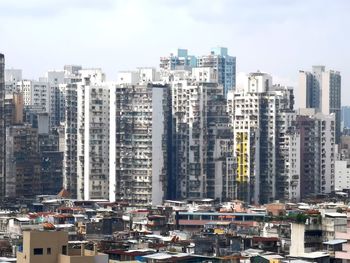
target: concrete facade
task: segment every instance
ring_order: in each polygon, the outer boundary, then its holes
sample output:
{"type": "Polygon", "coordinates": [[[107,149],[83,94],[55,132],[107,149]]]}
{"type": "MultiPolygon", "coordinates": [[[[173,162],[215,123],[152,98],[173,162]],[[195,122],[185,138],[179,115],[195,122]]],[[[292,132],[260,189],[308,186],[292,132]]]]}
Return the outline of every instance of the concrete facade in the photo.
{"type": "Polygon", "coordinates": [[[77,198],[86,200],[93,199],[108,199],[109,197],[109,144],[109,132],[110,112],[109,108],[110,92],[110,88],[105,82],[105,77],[103,72],[99,69],[80,70],[82,82],[77,85],[77,96],[78,100],[77,107],[77,193],[77,198]]]}
{"type": "Polygon", "coordinates": [[[300,109],[296,121],[296,125],[300,134],[301,142],[301,165],[301,197],[303,198],[314,195],[331,193],[334,189],[334,173],[335,151],[335,114],[327,115],[320,113],[316,113],[314,109],[300,109]]]}
{"type": "Polygon", "coordinates": [[[0,53],[0,196],[3,197],[5,193],[5,156],[6,158],[5,144],[6,140],[5,139],[6,132],[5,127],[5,78],[4,74],[5,66],[5,59],[4,55],[0,53]]]}
{"type": "Polygon", "coordinates": [[[336,143],[339,143],[340,139],[341,131],[341,77],[340,72],[332,70],[325,71],[325,66],[313,66],[312,72],[302,71],[299,72],[299,84],[300,106],[302,108],[314,108],[324,114],[328,115],[332,113],[335,115],[335,120],[336,124],[335,129],[335,133],[336,143]]]}
{"type": "Polygon", "coordinates": [[[108,263],[108,255],[103,254],[96,251],[87,250],[82,247],[79,249],[73,249],[68,247],[68,233],[63,231],[23,231],[23,240],[22,251],[17,251],[17,263],[108,263]]]}
{"type": "Polygon", "coordinates": [[[147,84],[127,85],[116,85],[111,94],[111,115],[113,120],[110,124],[110,201],[119,200],[127,201],[130,205],[143,206],[153,204],[161,204],[166,197],[168,190],[168,180],[170,153],[171,146],[170,142],[171,130],[171,118],[170,89],[168,85],[147,84]]]}
{"type": "Polygon", "coordinates": [[[232,125],[234,142],[233,149],[237,166],[235,182],[236,188],[235,197],[248,202],[259,203],[267,203],[277,199],[280,200],[298,200],[299,174],[298,168],[300,159],[298,150],[299,140],[298,134],[293,131],[292,124],[295,118],[295,114],[293,110],[294,98],[292,89],[287,87],[275,86],[272,85],[272,78],[268,74],[257,72],[243,77],[237,87],[235,92],[230,95],[228,103],[231,104],[232,125]]]}

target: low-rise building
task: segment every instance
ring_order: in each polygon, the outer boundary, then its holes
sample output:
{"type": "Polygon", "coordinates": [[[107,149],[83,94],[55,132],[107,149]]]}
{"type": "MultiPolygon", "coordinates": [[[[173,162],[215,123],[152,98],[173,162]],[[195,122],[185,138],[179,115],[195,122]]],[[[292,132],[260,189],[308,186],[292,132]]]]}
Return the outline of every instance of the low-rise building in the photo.
{"type": "Polygon", "coordinates": [[[108,263],[108,255],[97,252],[96,246],[94,246],[94,250],[89,250],[85,249],[82,243],[80,249],[68,247],[68,233],[61,231],[25,231],[23,234],[23,245],[17,253],[17,263],[93,263],[97,262],[102,263],[108,263]]]}

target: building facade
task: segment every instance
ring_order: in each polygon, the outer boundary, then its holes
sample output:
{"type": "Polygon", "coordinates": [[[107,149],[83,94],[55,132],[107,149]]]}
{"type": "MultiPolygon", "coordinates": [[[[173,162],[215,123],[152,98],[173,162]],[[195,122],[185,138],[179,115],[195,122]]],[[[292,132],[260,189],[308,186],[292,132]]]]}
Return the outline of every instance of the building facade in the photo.
{"type": "Polygon", "coordinates": [[[207,67],[212,68],[216,72],[217,76],[217,80],[220,85],[223,85],[224,91],[224,95],[227,96],[228,91],[233,90],[236,86],[236,58],[228,55],[228,49],[223,47],[216,47],[212,48],[210,54],[208,55],[201,56],[197,58],[197,67],[207,67]]]}
{"type": "Polygon", "coordinates": [[[105,82],[105,77],[100,69],[80,70],[82,82],[78,83],[77,90],[77,97],[78,99],[77,110],[77,178],[78,188],[77,193],[78,199],[88,200],[93,199],[109,199],[109,132],[110,112],[109,108],[110,88],[105,82]]]}
{"type": "Polygon", "coordinates": [[[296,119],[296,126],[300,134],[301,155],[300,162],[301,172],[300,176],[301,182],[301,197],[303,198],[315,196],[319,194],[326,194],[331,193],[334,189],[334,173],[335,151],[335,126],[336,126],[334,114],[326,115],[315,111],[314,109],[300,109],[296,119]]]}
{"type": "Polygon", "coordinates": [[[292,131],[292,125],[295,114],[293,110],[294,99],[292,89],[286,87],[276,86],[272,86],[272,78],[268,74],[257,72],[245,76],[242,81],[242,86],[238,87],[236,91],[229,95],[229,101],[232,119],[233,139],[233,151],[236,162],[235,187],[235,197],[250,203],[267,203],[277,199],[282,200],[298,199],[299,174],[297,169],[298,163],[298,152],[297,148],[298,140],[298,135],[292,131]]]}
{"type": "Polygon", "coordinates": [[[176,54],[175,52],[170,54],[169,56],[163,57],[160,58],[160,69],[163,70],[189,70],[193,67],[196,67],[197,63],[197,60],[195,56],[189,55],[188,54],[188,50],[186,49],[177,49],[176,54]]]}
{"type": "Polygon", "coordinates": [[[48,82],[40,81],[26,80],[22,80],[17,83],[17,89],[23,93],[24,101],[24,105],[27,106],[35,106],[39,109],[44,112],[50,113],[50,90],[48,82]]]}
{"type": "Polygon", "coordinates": [[[11,93],[17,91],[17,82],[21,81],[22,79],[22,70],[20,69],[5,69],[5,89],[6,93],[11,93]]]}
{"type": "Polygon", "coordinates": [[[336,160],[335,163],[334,182],[334,189],[337,191],[345,191],[343,190],[349,191],[350,189],[350,165],[348,164],[348,160],[336,160]]]}
{"type": "Polygon", "coordinates": [[[41,169],[40,173],[41,181],[42,185],[43,185],[41,194],[48,195],[53,195],[59,193],[63,186],[63,152],[59,148],[59,136],[56,130],[48,134],[39,134],[38,139],[39,146],[40,164],[41,169]]]}
{"type": "Polygon", "coordinates": [[[6,140],[5,139],[6,134],[5,125],[5,80],[4,76],[5,64],[5,59],[4,55],[0,53],[0,196],[3,197],[5,193],[5,156],[6,158],[5,144],[6,140]]]}
{"type": "Polygon", "coordinates": [[[332,113],[336,114],[335,115],[336,127],[336,142],[339,143],[341,134],[341,77],[340,72],[332,70],[325,71],[325,66],[313,66],[312,72],[302,71],[299,72],[299,82],[300,104],[300,108],[314,108],[324,114],[328,115],[332,113]]]}
{"type": "Polygon", "coordinates": [[[216,198],[222,200],[232,198],[229,196],[232,192],[233,166],[232,155],[230,155],[232,147],[231,144],[232,135],[229,126],[229,120],[226,108],[227,107],[223,92],[223,87],[216,83],[202,82],[198,82],[188,79],[171,82],[171,91],[172,101],[172,132],[173,136],[172,140],[173,154],[172,167],[176,188],[175,196],[179,199],[192,198],[216,198]]]}
{"type": "Polygon", "coordinates": [[[64,90],[65,96],[65,118],[63,132],[63,149],[64,153],[63,162],[63,185],[65,189],[69,192],[72,198],[77,198],[78,194],[77,193],[78,186],[77,181],[77,162],[78,154],[77,156],[78,116],[78,98],[77,83],[70,83],[65,86],[64,90]]]}
{"type": "MultiPolygon", "coordinates": [[[[188,55],[187,49],[178,49],[176,53],[171,53],[170,56],[160,58],[160,67],[161,71],[185,70],[190,71],[194,68],[212,68],[212,74],[216,75],[215,79],[217,83],[223,86],[224,96],[227,96],[228,91],[233,90],[236,85],[236,58],[228,55],[228,49],[224,47],[216,47],[212,48],[210,54],[201,56],[192,56],[188,55]]],[[[196,71],[193,72],[196,74],[196,71]]]]}
{"type": "Polygon", "coordinates": [[[343,130],[345,128],[349,129],[350,127],[350,106],[342,106],[341,109],[341,130],[343,130]]]}
{"type": "Polygon", "coordinates": [[[11,126],[6,129],[6,141],[7,139],[6,148],[6,192],[5,196],[9,198],[32,198],[36,195],[41,194],[43,186],[41,182],[41,171],[40,158],[38,148],[38,130],[28,125],[17,125],[15,126],[11,126]]]}
{"type": "Polygon", "coordinates": [[[169,167],[171,143],[171,112],[170,89],[168,85],[148,84],[123,84],[116,85],[111,95],[110,155],[110,201],[121,200],[136,206],[154,205],[161,204],[167,196],[169,184],[168,178],[170,171],[169,167]]]}

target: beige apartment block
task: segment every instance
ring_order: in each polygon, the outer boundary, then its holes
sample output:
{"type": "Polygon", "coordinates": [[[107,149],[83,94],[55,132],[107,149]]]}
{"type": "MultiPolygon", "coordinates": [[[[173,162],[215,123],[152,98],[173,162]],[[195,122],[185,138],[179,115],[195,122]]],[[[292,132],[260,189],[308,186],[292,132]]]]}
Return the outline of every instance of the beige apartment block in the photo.
{"type": "Polygon", "coordinates": [[[68,243],[68,233],[63,231],[57,231],[54,230],[50,231],[27,231],[23,232],[23,250],[17,252],[17,263],[108,263],[108,255],[96,252],[96,248],[93,250],[88,250],[84,248],[84,244],[80,249],[69,248],[68,243]]]}

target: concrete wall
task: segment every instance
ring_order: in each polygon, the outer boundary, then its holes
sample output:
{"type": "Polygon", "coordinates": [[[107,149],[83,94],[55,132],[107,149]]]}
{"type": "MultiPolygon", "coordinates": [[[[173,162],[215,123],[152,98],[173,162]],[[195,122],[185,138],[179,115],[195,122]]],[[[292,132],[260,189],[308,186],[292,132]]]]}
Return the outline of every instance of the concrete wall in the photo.
{"type": "Polygon", "coordinates": [[[23,253],[18,253],[17,258],[17,263],[56,263],[58,255],[62,252],[62,246],[67,245],[68,241],[68,236],[67,232],[59,231],[55,232],[47,231],[24,231],[23,234],[23,253]],[[34,248],[43,248],[43,255],[34,255],[34,248]],[[47,254],[49,247],[51,250],[51,254],[47,254]]]}
{"type": "Polygon", "coordinates": [[[304,254],[304,241],[305,229],[305,225],[303,224],[292,223],[291,228],[291,241],[290,252],[290,256],[296,257],[300,256],[304,254]]]}
{"type": "Polygon", "coordinates": [[[57,263],[108,263],[108,255],[101,254],[93,256],[94,251],[85,250],[85,256],[75,256],[59,255],[57,263]]]}

